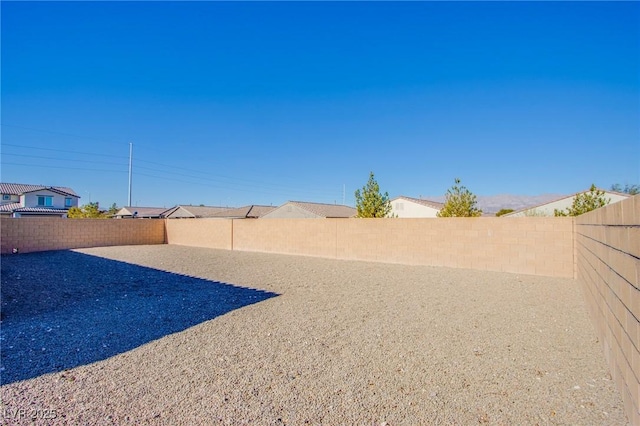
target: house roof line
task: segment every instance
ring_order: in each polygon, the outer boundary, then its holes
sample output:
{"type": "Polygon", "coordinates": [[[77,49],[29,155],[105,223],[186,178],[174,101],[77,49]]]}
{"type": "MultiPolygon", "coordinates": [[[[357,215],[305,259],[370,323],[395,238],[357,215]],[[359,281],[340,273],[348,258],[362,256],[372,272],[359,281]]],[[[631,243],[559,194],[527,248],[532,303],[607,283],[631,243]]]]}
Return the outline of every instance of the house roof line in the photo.
{"type": "MultiPolygon", "coordinates": [[[[581,194],[585,193],[590,192],[591,188],[581,191],[580,191],[570,195],[566,195],[555,199],[535,205],[527,207],[522,208],[504,215],[502,217],[510,216],[529,210],[536,209],[542,206],[549,204],[568,198],[573,198],[581,194]]],[[[602,191],[606,193],[609,193],[626,197],[631,196],[628,194],[615,191],[607,190],[596,187],[595,189],[598,191],[602,191]]]]}
{"type": "Polygon", "coordinates": [[[25,184],[13,183],[0,183],[0,193],[4,194],[15,195],[20,195],[33,192],[45,190],[49,190],[55,192],[80,198],[79,194],[78,196],[73,189],[66,187],[51,186],[41,185],[25,184]]]}
{"type": "MultiPolygon", "coordinates": [[[[315,215],[327,218],[336,218],[353,217],[357,214],[357,210],[355,208],[348,206],[339,204],[319,203],[295,201],[290,201],[282,205],[292,204],[315,215]]],[[[277,208],[283,207],[281,206],[277,208]]]]}
{"type": "Polygon", "coordinates": [[[134,206],[136,207],[129,206],[125,206],[120,209],[114,216],[129,216],[129,215],[133,216],[134,213],[137,212],[139,217],[151,215],[156,216],[162,216],[166,212],[173,208],[157,207],[146,207],[134,206]],[[128,214],[124,213],[120,213],[124,211],[128,212],[128,214]]]}
{"type": "Polygon", "coordinates": [[[404,199],[415,202],[419,204],[438,209],[441,209],[444,205],[444,203],[423,199],[411,197],[401,195],[389,201],[393,202],[398,199],[404,199]]]}

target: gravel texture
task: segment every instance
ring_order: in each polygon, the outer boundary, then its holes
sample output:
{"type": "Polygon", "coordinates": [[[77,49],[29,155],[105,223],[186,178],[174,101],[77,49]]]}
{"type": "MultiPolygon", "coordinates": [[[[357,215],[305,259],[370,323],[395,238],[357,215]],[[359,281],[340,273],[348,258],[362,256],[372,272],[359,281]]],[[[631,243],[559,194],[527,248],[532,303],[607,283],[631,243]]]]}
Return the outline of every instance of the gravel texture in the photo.
{"type": "Polygon", "coordinates": [[[621,400],[608,373],[577,283],[573,280],[422,266],[411,266],[193,248],[169,245],[100,248],[2,256],[2,424],[115,424],[201,425],[216,424],[358,424],[362,425],[473,424],[519,425],[570,424],[620,425],[627,423],[621,400]]]}

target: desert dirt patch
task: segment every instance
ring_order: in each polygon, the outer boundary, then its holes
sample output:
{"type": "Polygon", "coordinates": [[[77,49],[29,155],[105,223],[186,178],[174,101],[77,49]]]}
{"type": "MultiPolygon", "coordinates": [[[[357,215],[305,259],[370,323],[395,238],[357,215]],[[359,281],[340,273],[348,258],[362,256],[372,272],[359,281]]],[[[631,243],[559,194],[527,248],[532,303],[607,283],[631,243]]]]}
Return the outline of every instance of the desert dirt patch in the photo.
{"type": "MultiPolygon", "coordinates": [[[[183,286],[167,300],[153,304],[158,321],[170,322],[176,316],[186,316],[195,323],[146,341],[137,346],[57,372],[54,364],[47,373],[2,385],[3,424],[22,424],[14,414],[23,409],[36,416],[36,424],[367,424],[626,424],[622,402],[609,375],[577,282],[573,280],[445,268],[342,261],[305,257],[226,251],[170,245],[93,248],[72,251],[91,259],[95,257],[144,268],[142,277],[108,276],[113,285],[104,294],[120,295],[137,284],[139,302],[121,306],[118,298],[110,299],[105,308],[91,314],[94,322],[105,323],[118,316],[108,308],[118,305],[132,311],[161,295],[150,290],[157,284],[183,286]],[[203,298],[179,300],[194,284],[177,277],[195,278],[204,282],[203,298]],[[208,291],[207,282],[229,284],[251,292],[208,291]],[[46,409],[56,411],[53,419],[41,418],[46,409]],[[172,306],[172,316],[163,315],[162,306],[172,306]],[[226,305],[227,309],[213,312],[207,306],[226,305]],[[193,315],[193,304],[207,304],[193,315]],[[270,295],[250,301],[257,293],[270,295]]],[[[86,282],[97,279],[89,269],[65,275],[63,261],[42,283],[36,275],[22,280],[21,286],[55,289],[57,278],[75,281],[64,285],[77,298],[86,282]]],[[[32,314],[20,318],[21,326],[48,327],[43,321],[65,315],[68,309],[51,310],[36,304],[32,314]]],[[[7,296],[4,291],[13,260],[3,256],[3,311],[7,296]]],[[[14,320],[5,316],[3,323],[3,352],[10,356],[4,324],[14,320]]],[[[56,256],[53,252],[17,256],[56,256]]]]}

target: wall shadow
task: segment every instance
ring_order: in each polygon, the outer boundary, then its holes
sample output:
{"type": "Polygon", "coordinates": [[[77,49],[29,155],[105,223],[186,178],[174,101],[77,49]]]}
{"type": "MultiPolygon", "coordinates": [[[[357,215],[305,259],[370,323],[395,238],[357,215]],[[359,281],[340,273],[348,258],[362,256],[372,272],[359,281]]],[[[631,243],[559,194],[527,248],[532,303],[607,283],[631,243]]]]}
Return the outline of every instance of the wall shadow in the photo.
{"type": "Polygon", "coordinates": [[[130,350],[151,341],[188,328],[239,308],[274,297],[279,294],[174,273],[70,251],[52,251],[48,252],[1,256],[1,269],[0,385],[6,384],[99,361],[130,350]]]}

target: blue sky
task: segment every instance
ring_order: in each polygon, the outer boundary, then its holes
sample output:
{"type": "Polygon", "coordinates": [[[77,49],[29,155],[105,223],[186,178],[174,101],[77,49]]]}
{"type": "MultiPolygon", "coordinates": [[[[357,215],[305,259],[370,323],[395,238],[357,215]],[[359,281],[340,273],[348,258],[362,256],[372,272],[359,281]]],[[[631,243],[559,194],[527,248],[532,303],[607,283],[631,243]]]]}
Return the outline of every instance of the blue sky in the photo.
{"type": "Polygon", "coordinates": [[[1,98],[1,181],[72,187],[82,197],[81,204],[98,200],[102,206],[127,204],[129,143],[133,143],[133,204],[140,206],[281,204],[288,200],[340,203],[354,204],[354,191],[364,185],[371,170],[389,196],[442,196],[457,177],[477,195],[571,193],[596,185],[607,188],[614,183],[640,184],[640,2],[470,2],[187,2],[1,2],[1,98]]]}

